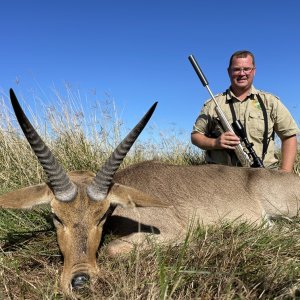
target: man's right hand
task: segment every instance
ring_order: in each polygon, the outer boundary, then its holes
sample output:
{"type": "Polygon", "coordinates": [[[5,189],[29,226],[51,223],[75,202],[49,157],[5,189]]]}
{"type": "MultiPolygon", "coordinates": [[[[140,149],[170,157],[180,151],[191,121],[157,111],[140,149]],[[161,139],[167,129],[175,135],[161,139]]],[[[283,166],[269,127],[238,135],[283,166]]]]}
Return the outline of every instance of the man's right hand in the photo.
{"type": "Polygon", "coordinates": [[[236,146],[240,143],[240,138],[232,132],[228,131],[223,133],[219,136],[219,137],[215,139],[215,149],[230,149],[234,150],[236,146]]]}

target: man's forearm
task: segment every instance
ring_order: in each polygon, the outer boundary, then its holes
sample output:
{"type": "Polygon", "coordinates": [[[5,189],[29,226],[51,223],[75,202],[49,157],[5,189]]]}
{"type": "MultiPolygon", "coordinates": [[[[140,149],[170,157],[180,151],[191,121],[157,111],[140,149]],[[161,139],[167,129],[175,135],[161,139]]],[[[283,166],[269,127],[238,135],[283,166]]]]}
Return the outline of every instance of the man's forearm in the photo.
{"type": "Polygon", "coordinates": [[[280,170],[288,172],[292,172],[293,170],[293,166],[296,158],[297,152],[297,139],[296,135],[293,135],[293,136],[283,139],[282,138],[281,154],[281,158],[282,158],[280,170]]]}
{"type": "Polygon", "coordinates": [[[194,145],[204,150],[208,150],[215,149],[216,139],[214,138],[210,138],[204,135],[205,134],[196,133],[192,133],[191,136],[191,140],[193,144],[194,145]]]}
{"type": "Polygon", "coordinates": [[[191,138],[192,143],[196,146],[204,150],[223,149],[229,149],[234,150],[236,146],[240,143],[240,139],[233,133],[229,131],[226,132],[221,134],[219,137],[215,138],[211,138],[206,136],[206,135],[196,132],[197,133],[192,133],[191,138]]]}

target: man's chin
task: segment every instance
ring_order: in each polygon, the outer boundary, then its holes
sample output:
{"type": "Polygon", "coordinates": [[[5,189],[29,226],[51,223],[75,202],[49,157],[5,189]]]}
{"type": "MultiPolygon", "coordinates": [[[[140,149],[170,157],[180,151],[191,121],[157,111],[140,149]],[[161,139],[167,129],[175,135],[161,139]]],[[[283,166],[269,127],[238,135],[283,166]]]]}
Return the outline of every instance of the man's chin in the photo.
{"type": "Polygon", "coordinates": [[[241,81],[237,83],[236,82],[236,86],[241,89],[247,89],[251,87],[247,81],[241,81]]]}
{"type": "Polygon", "coordinates": [[[244,85],[242,86],[247,85],[249,84],[248,80],[240,80],[235,83],[238,85],[242,85],[240,86],[244,85]]]}

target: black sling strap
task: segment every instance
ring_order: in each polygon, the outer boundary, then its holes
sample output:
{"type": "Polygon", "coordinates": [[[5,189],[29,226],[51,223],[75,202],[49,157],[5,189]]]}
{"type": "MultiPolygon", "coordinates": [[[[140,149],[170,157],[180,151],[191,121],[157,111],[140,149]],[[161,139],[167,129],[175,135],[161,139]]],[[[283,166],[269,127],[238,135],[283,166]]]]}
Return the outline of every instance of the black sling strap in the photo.
{"type": "Polygon", "coordinates": [[[274,129],[269,139],[268,138],[268,118],[266,108],[260,95],[258,94],[257,93],[257,98],[259,102],[260,106],[261,107],[264,119],[264,127],[263,144],[262,159],[263,161],[265,156],[267,152],[267,151],[271,138],[274,140],[274,129]]]}
{"type": "MultiPolygon", "coordinates": [[[[262,160],[263,161],[266,154],[271,138],[274,139],[274,130],[273,132],[269,139],[268,138],[268,118],[266,108],[264,104],[262,99],[259,94],[257,94],[257,98],[259,103],[262,110],[264,121],[264,128],[263,141],[262,160]]],[[[228,101],[231,112],[233,121],[234,123],[237,119],[233,104],[233,102],[232,101],[228,101]]],[[[246,129],[245,127],[245,131],[246,133],[246,129]]]]}
{"type": "Polygon", "coordinates": [[[231,111],[233,122],[237,121],[237,119],[233,104],[233,102],[231,101],[227,102],[229,103],[229,106],[231,111]]]}

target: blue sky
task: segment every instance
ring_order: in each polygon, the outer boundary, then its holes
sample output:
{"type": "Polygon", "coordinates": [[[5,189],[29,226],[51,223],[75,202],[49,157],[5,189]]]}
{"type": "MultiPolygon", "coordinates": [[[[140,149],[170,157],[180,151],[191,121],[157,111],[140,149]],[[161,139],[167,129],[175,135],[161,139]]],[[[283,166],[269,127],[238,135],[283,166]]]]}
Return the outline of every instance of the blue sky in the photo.
{"type": "Polygon", "coordinates": [[[55,105],[55,98],[52,91],[54,86],[63,92],[65,83],[71,84],[88,101],[84,104],[87,114],[92,106],[94,99],[104,99],[108,95],[113,98],[124,121],[130,128],[155,100],[159,103],[152,121],[159,130],[172,128],[189,133],[202,105],[209,95],[202,86],[187,58],[189,54],[194,54],[208,79],[211,89],[215,94],[224,90],[230,85],[226,70],[231,53],[237,50],[244,49],[252,50],[256,57],[257,70],[255,81],[255,87],[278,95],[291,112],[299,125],[300,119],[300,97],[298,88],[300,84],[300,65],[299,61],[300,45],[300,2],[295,0],[254,0],[250,1],[222,0],[197,1],[187,0],[113,0],[109,1],[75,0],[39,0],[11,0],[0,2],[0,32],[1,40],[0,73],[0,91],[7,95],[10,87],[30,106],[34,106],[32,94],[39,94],[46,104],[55,105]]]}

